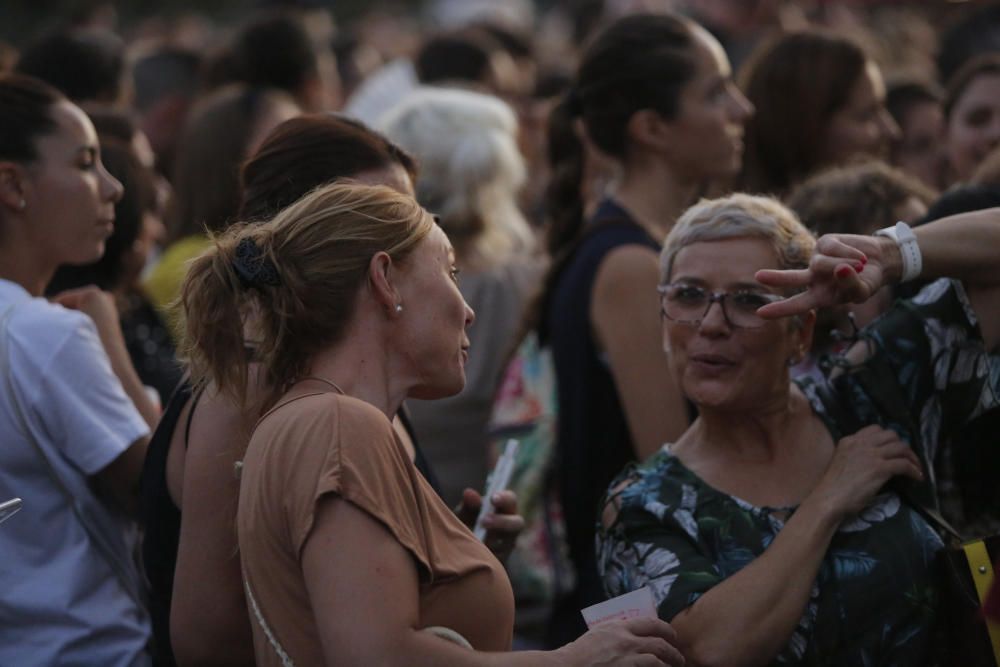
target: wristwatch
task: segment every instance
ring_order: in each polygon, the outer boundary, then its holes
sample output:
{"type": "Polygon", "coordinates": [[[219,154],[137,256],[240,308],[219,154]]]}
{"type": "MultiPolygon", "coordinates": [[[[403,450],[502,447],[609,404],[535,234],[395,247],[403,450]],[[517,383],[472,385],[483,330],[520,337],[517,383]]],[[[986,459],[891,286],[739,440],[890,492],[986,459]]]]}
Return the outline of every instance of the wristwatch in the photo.
{"type": "Polygon", "coordinates": [[[893,226],[884,228],[874,232],[874,235],[888,237],[894,240],[899,248],[902,260],[902,276],[900,282],[904,283],[916,279],[922,272],[922,256],[917,239],[913,231],[907,223],[900,221],[893,226]]]}

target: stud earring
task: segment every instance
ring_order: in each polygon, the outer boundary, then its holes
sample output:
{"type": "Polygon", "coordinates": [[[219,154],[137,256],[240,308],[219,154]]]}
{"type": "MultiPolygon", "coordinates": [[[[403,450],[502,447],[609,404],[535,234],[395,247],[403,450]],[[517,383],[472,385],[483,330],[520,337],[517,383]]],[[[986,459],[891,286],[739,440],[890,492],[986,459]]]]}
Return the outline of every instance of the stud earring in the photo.
{"type": "Polygon", "coordinates": [[[403,309],[402,305],[400,304],[396,304],[395,307],[395,312],[397,313],[401,313],[403,309]]]}

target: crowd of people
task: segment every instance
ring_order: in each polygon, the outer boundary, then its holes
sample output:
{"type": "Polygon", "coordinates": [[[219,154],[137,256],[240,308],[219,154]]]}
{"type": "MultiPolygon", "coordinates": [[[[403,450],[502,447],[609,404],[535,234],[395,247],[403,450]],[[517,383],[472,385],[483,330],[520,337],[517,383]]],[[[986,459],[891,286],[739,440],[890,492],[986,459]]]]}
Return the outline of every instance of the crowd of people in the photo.
{"type": "Polygon", "coordinates": [[[1000,529],[1000,5],[679,1],[552,3],[435,0],[411,17],[373,11],[344,26],[320,3],[264,3],[233,24],[189,16],[118,26],[107,2],[0,47],[0,500],[20,499],[21,511],[0,520],[0,665],[953,665],[959,654],[937,563],[953,529],[970,540],[1000,529]],[[657,613],[585,625],[582,609],[647,587],[657,613]],[[519,441],[508,488],[484,497],[492,470],[510,438],[519,441]]]}

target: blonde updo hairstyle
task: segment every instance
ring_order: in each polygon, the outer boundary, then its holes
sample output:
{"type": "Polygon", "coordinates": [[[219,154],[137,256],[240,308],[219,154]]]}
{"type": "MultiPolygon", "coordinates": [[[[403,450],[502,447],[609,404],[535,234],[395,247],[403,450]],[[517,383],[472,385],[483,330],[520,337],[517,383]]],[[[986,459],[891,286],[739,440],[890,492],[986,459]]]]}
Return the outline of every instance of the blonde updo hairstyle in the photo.
{"type": "Polygon", "coordinates": [[[359,290],[365,282],[371,258],[378,252],[385,252],[397,263],[404,263],[417,244],[429,234],[435,222],[413,199],[387,187],[333,184],[316,188],[266,223],[238,224],[213,237],[214,248],[193,262],[183,286],[182,301],[186,314],[186,328],[182,347],[196,383],[213,382],[219,389],[243,402],[246,396],[249,357],[246,348],[253,343],[255,360],[262,364],[264,384],[271,389],[270,401],[278,397],[288,386],[308,372],[308,361],[318,352],[341,339],[353,315],[359,290]],[[249,244],[259,251],[259,261],[273,267],[274,280],[246,282],[237,270],[237,249],[249,244]],[[247,321],[252,320],[253,342],[245,335],[247,321]]]}
{"type": "Polygon", "coordinates": [[[777,255],[779,269],[803,269],[808,267],[815,247],[815,239],[791,210],[772,197],[736,193],[717,199],[703,199],[688,209],[678,220],[667,237],[660,258],[660,284],[669,284],[676,254],[683,248],[699,242],[717,241],[734,238],[759,238],[769,242],[777,255]]]}

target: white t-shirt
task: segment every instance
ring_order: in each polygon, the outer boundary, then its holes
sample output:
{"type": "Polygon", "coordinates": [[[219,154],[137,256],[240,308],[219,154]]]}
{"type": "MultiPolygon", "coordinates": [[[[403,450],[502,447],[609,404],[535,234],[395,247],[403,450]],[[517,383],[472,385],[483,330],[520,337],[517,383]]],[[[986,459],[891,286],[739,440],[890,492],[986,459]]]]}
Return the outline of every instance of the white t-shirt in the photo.
{"type": "MultiPolygon", "coordinates": [[[[144,651],[151,633],[147,612],[135,603],[106,559],[97,551],[35,447],[22,434],[5,377],[0,377],[0,501],[15,497],[23,498],[23,509],[0,526],[0,665],[132,665],[149,663],[144,651]]],[[[147,435],[149,429],[115,377],[91,319],[85,315],[33,297],[18,284],[0,279],[0,316],[13,305],[6,327],[9,371],[30,429],[64,480],[69,480],[74,497],[98,511],[101,520],[121,529],[122,546],[134,545],[134,527],[95,498],[88,481],[138,439],[147,435]]]]}

